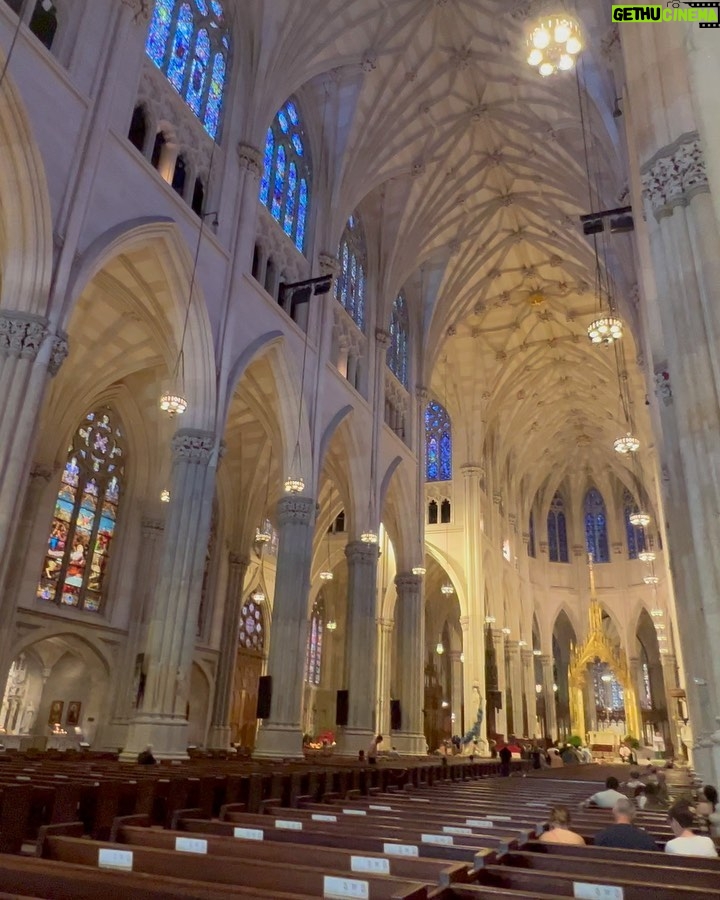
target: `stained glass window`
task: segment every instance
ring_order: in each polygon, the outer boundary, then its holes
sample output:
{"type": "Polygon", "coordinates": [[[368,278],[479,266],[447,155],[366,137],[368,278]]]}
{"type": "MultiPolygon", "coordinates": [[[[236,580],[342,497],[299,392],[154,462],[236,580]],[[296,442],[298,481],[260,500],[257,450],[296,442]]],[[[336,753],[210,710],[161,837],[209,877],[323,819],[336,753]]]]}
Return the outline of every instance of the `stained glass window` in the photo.
{"type": "Polygon", "coordinates": [[[535,542],[534,519],[533,511],[531,511],[529,516],[528,525],[528,556],[534,558],[536,557],[535,542]]]}
{"type": "Polygon", "coordinates": [[[652,698],[652,694],[648,662],[646,660],[642,662],[641,672],[642,674],[642,693],[640,699],[640,705],[642,709],[648,710],[652,709],[653,703],[652,698]]]}
{"type": "Polygon", "coordinates": [[[550,507],[547,520],[548,544],[549,558],[551,562],[569,563],[567,536],[567,529],[564,499],[560,493],[556,492],[550,507]]]}
{"type": "Polygon", "coordinates": [[[253,651],[262,652],[264,648],[264,639],[265,635],[262,611],[258,604],[250,597],[241,608],[240,624],[238,638],[239,646],[243,649],[253,651]]]}
{"type": "Polygon", "coordinates": [[[278,112],[272,125],[267,131],[259,198],[301,252],[305,252],[305,240],[309,201],[310,168],[306,142],[297,106],[291,99],[278,112]]]}
{"type": "Polygon", "coordinates": [[[592,554],[594,563],[609,562],[609,550],[606,508],[602,496],[597,489],[593,488],[586,495],[584,505],[584,516],[587,553],[592,554]]]}
{"type": "Polygon", "coordinates": [[[393,303],[390,325],[390,344],[387,351],[387,365],[395,376],[407,390],[408,384],[408,338],[409,326],[406,300],[402,291],[393,303]]]}
{"type": "Polygon", "coordinates": [[[630,515],[639,511],[639,507],[629,490],[625,489],[623,496],[623,508],[629,559],[637,559],[638,553],[645,549],[645,536],[644,529],[640,526],[633,525],[630,521],[630,515]]]}
{"type": "Polygon", "coordinates": [[[177,92],[182,96],[213,139],[218,136],[227,69],[227,60],[230,43],[221,3],[201,0],[156,0],[146,42],[146,54],[162,70],[177,92]]]}
{"type": "Polygon", "coordinates": [[[313,605],[310,622],[306,654],[305,681],[313,685],[320,685],[322,669],[322,648],[325,623],[325,613],[324,600],[321,593],[313,605]]]}
{"type": "Polygon", "coordinates": [[[446,481],[452,479],[452,437],[451,422],[448,414],[444,407],[438,402],[433,400],[428,405],[425,412],[426,455],[425,462],[426,481],[446,481]]]}
{"type": "Polygon", "coordinates": [[[122,486],[123,468],[122,434],[110,409],[104,408],[87,414],[72,439],[56,500],[44,564],[37,590],[38,598],[63,605],[96,612],[100,609],[107,562],[116,526],[118,506],[122,486]]]}
{"type": "Polygon", "coordinates": [[[359,328],[364,330],[365,320],[365,271],[367,263],[367,257],[365,237],[360,217],[356,213],[349,218],[341,238],[338,256],[340,263],[340,270],[336,283],[336,298],[345,309],[359,328]]]}

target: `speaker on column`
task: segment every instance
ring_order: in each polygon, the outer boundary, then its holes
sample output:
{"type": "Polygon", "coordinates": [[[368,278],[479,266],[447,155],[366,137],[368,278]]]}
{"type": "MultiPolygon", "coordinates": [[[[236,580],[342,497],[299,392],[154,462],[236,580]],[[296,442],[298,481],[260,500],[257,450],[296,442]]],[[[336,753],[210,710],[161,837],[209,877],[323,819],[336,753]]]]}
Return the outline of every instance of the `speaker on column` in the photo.
{"type": "Polygon", "coordinates": [[[258,692],[256,718],[261,719],[269,718],[271,711],[272,685],[272,676],[268,675],[264,676],[260,676],[258,684],[258,692]]]}
{"type": "Polygon", "coordinates": [[[401,704],[399,699],[391,699],[390,704],[390,722],[392,731],[400,731],[402,728],[402,721],[401,704]]]}
{"type": "Polygon", "coordinates": [[[349,690],[338,690],[336,697],[336,725],[341,726],[347,726],[349,713],[349,690]]]}

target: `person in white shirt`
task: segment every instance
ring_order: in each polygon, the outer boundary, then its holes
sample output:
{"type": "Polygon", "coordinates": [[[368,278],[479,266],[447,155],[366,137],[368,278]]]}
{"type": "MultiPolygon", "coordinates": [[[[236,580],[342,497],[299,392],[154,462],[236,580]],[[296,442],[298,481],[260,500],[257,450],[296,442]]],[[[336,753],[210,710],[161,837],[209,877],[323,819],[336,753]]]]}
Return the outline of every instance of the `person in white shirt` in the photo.
{"type": "Polygon", "coordinates": [[[692,827],[694,820],[694,815],[688,803],[681,801],[673,806],[669,812],[670,824],[675,837],[666,843],[665,848],[666,853],[700,857],[719,857],[712,839],[707,836],[694,834],[692,827]]]}
{"type": "Polygon", "coordinates": [[[610,809],[614,808],[616,802],[621,799],[626,799],[624,794],[619,791],[619,783],[617,779],[611,776],[606,781],[605,790],[597,792],[581,804],[582,807],[596,806],[595,807],[610,809]]]}

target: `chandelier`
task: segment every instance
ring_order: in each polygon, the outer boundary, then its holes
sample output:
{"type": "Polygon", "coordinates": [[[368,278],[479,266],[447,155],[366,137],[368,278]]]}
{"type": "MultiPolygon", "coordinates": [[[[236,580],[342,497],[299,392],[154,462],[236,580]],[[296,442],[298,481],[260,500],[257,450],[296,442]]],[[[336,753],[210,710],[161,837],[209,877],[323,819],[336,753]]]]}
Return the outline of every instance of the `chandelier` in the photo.
{"type": "Polygon", "coordinates": [[[454,594],[454,588],[452,584],[446,581],[441,587],[441,591],[444,595],[448,596],[454,594]]]}
{"type": "Polygon", "coordinates": [[[656,585],[659,581],[659,577],[655,575],[647,575],[643,577],[644,583],[650,585],[656,585]]]}
{"type": "Polygon", "coordinates": [[[261,544],[266,544],[270,542],[272,538],[272,527],[269,521],[265,519],[262,528],[256,528],[255,542],[261,544]]]}
{"type": "Polygon", "coordinates": [[[529,65],[536,68],[542,77],[548,77],[558,71],[567,71],[575,66],[575,58],[582,48],[579,25],[573,17],[563,14],[550,17],[542,21],[533,28],[527,40],[529,53],[527,59],[529,65]]]}
{"type": "Polygon", "coordinates": [[[441,641],[436,646],[436,653],[441,656],[444,652],[444,647],[441,641]]]}
{"type": "Polygon", "coordinates": [[[177,415],[181,415],[186,411],[188,404],[187,399],[179,393],[170,391],[166,391],[161,396],[159,404],[161,410],[166,413],[171,417],[177,415]]]}
{"type": "Polygon", "coordinates": [[[416,576],[424,576],[426,573],[426,568],[423,566],[416,566],[412,568],[412,574],[416,576]]]}
{"type": "Polygon", "coordinates": [[[378,543],[378,534],[369,528],[360,535],[360,540],[366,544],[373,545],[378,543]]]}
{"type": "Polygon", "coordinates": [[[165,489],[160,492],[160,501],[163,503],[170,503],[170,494],[169,490],[165,489]]]}
{"type": "Polygon", "coordinates": [[[662,609],[658,608],[654,608],[650,610],[650,615],[654,618],[659,618],[664,616],[664,612],[662,609]]]}
{"type": "Polygon", "coordinates": [[[485,617],[485,623],[490,625],[496,623],[496,619],[493,615],[489,615],[485,617]]]}
{"type": "Polygon", "coordinates": [[[265,594],[262,587],[258,586],[250,595],[252,600],[257,603],[262,603],[265,599],[265,594]]]}
{"type": "Polygon", "coordinates": [[[326,626],[326,630],[331,631],[331,632],[336,630],[337,628],[337,623],[335,620],[331,620],[327,622],[326,626]]]}
{"type": "Polygon", "coordinates": [[[629,521],[633,526],[646,527],[650,523],[651,519],[650,515],[645,512],[639,511],[630,514],[629,521]]]}
{"type": "Polygon", "coordinates": [[[645,563],[649,563],[654,561],[656,557],[655,552],[648,550],[642,550],[638,555],[638,559],[645,563]]]}
{"type": "Polygon", "coordinates": [[[623,436],[618,438],[614,442],[614,447],[617,452],[622,454],[633,453],[639,449],[640,445],[640,441],[630,432],[623,436]]]}
{"type": "Polygon", "coordinates": [[[597,344],[603,343],[609,345],[622,338],[623,332],[621,320],[615,316],[609,315],[600,318],[592,322],[588,327],[587,333],[589,338],[592,343],[597,344]]]}
{"type": "Polygon", "coordinates": [[[304,490],[305,484],[303,478],[298,474],[290,474],[284,482],[284,489],[286,493],[294,493],[299,494],[304,490]]]}
{"type": "Polygon", "coordinates": [[[333,572],[328,569],[320,572],[319,577],[321,581],[328,582],[333,580],[334,576],[333,572]]]}

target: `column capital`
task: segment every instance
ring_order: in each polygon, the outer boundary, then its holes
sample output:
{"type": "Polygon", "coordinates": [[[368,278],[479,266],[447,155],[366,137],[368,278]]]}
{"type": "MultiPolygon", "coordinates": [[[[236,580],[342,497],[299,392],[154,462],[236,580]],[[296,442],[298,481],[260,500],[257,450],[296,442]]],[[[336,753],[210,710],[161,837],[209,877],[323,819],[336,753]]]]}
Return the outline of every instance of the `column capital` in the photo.
{"type": "Polygon", "coordinates": [[[205,466],[209,465],[216,441],[215,433],[194,429],[179,429],[173,437],[171,444],[173,463],[183,462],[205,466]]]}
{"type": "Polygon", "coordinates": [[[399,573],[395,578],[395,583],[398,593],[419,591],[422,585],[422,576],[409,573],[399,573]]]}
{"type": "Polygon", "coordinates": [[[345,555],[349,563],[354,564],[362,564],[369,565],[376,562],[379,556],[379,547],[375,544],[371,544],[360,541],[350,541],[345,548],[345,555]]]}
{"type": "Polygon", "coordinates": [[[49,484],[54,472],[53,467],[42,464],[35,464],[30,472],[30,478],[42,480],[49,484]]]}
{"type": "Polygon", "coordinates": [[[519,654],[520,650],[519,641],[507,639],[506,644],[506,648],[508,653],[519,654]]]}
{"type": "Polygon", "coordinates": [[[378,618],[375,623],[380,627],[383,632],[388,633],[392,632],[395,624],[393,619],[378,618]]]}
{"type": "Polygon", "coordinates": [[[532,649],[524,647],[525,648],[521,648],[521,657],[523,664],[532,663],[534,659],[534,654],[532,649]]]}
{"type": "Polygon", "coordinates": [[[241,142],[237,144],[237,154],[240,167],[248,172],[253,176],[259,178],[262,171],[262,154],[260,150],[249,144],[241,142]]]}
{"type": "Polygon", "coordinates": [[[470,622],[470,616],[461,616],[459,620],[461,628],[465,633],[469,630],[470,622]]]}
{"type": "Polygon", "coordinates": [[[492,628],[491,633],[494,644],[498,645],[504,643],[505,636],[502,629],[496,628],[492,628]]]}
{"type": "Polygon", "coordinates": [[[230,552],[228,556],[229,564],[232,568],[241,569],[245,569],[249,567],[250,563],[250,559],[247,555],[230,552]]]}
{"type": "Polygon", "coordinates": [[[164,521],[160,519],[144,516],[141,521],[141,531],[144,537],[157,536],[164,531],[164,521]]]}
{"type": "Polygon", "coordinates": [[[643,195],[657,220],[672,214],[676,206],[687,206],[695,195],[709,191],[709,187],[703,150],[700,138],[697,132],[689,132],[680,136],[670,144],[662,148],[641,167],[641,180],[643,195]]]}
{"type": "Polygon", "coordinates": [[[69,339],[67,333],[59,329],[53,338],[50,359],[48,366],[49,372],[52,377],[56,376],[69,353],[69,339]]]}
{"type": "Polygon", "coordinates": [[[315,511],[315,500],[310,497],[294,494],[289,494],[282,497],[278,502],[278,519],[281,526],[286,524],[305,525],[309,525],[312,523],[315,511]]]}
{"type": "Polygon", "coordinates": [[[552,666],[553,664],[553,659],[552,655],[544,654],[539,657],[543,667],[552,666]]]}
{"type": "Polygon", "coordinates": [[[463,651],[459,650],[450,651],[448,655],[451,662],[459,663],[463,661],[461,657],[463,657],[463,651]]]}
{"type": "Polygon", "coordinates": [[[582,558],[586,557],[587,552],[585,546],[578,544],[574,544],[572,547],[572,553],[575,558],[582,558]]]}
{"type": "Polygon", "coordinates": [[[30,359],[35,359],[45,338],[48,334],[48,322],[46,318],[34,314],[17,311],[5,311],[0,314],[0,356],[12,356],[30,359]]]}
{"type": "Polygon", "coordinates": [[[427,404],[430,398],[430,392],[428,388],[421,385],[417,385],[415,390],[417,399],[422,403],[427,404]]]}
{"type": "Polygon", "coordinates": [[[468,463],[460,466],[460,471],[465,478],[469,479],[477,477],[479,478],[485,476],[485,467],[480,463],[468,463]]]}
{"type": "Polygon", "coordinates": [[[332,275],[335,277],[340,274],[341,267],[340,262],[335,254],[328,252],[322,252],[318,254],[318,261],[320,269],[322,275],[332,275]]]}
{"type": "Polygon", "coordinates": [[[383,329],[377,328],[375,332],[375,336],[378,346],[382,349],[386,349],[390,346],[391,338],[390,334],[383,329]]]}

